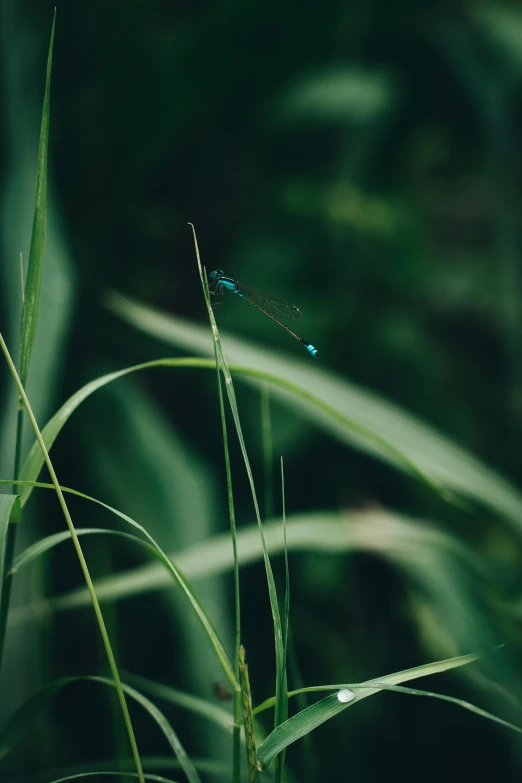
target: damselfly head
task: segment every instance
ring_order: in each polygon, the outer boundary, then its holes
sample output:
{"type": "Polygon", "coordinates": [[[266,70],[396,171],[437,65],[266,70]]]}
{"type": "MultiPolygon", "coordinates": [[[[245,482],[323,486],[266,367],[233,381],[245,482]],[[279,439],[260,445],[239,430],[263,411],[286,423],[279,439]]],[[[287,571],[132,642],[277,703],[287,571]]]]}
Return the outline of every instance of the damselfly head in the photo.
{"type": "Polygon", "coordinates": [[[224,274],[222,270],[218,269],[213,271],[210,274],[210,279],[213,280],[218,280],[222,278],[224,274]]]}

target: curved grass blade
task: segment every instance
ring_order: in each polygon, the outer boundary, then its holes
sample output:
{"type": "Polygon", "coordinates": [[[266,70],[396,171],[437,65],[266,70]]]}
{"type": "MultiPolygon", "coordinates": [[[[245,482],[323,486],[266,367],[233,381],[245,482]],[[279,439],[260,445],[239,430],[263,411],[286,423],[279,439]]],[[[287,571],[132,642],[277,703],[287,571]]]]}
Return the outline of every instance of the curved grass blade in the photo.
{"type": "Polygon", "coordinates": [[[128,682],[135,685],[141,691],[145,691],[155,698],[163,700],[182,708],[211,721],[231,735],[234,727],[231,712],[210,701],[174,688],[131,673],[126,673],[125,677],[128,682]]]}
{"type": "MultiPolygon", "coordinates": [[[[258,749],[258,760],[264,770],[276,755],[291,744],[339,713],[363,699],[379,692],[379,686],[384,684],[393,686],[405,681],[445,671],[469,664],[481,657],[473,654],[424,665],[392,674],[354,686],[350,685],[343,685],[336,688],[353,690],[354,696],[350,701],[346,702],[340,700],[337,693],[331,695],[305,709],[274,729],[258,749]]],[[[318,690],[329,689],[333,686],[322,686],[318,690]]],[[[259,708],[254,712],[260,712],[259,708]]]]}
{"type": "MultiPolygon", "coordinates": [[[[99,377],[85,385],[69,398],[49,421],[42,430],[42,436],[48,450],[51,448],[57,436],[68,419],[77,408],[84,401],[93,393],[107,384],[130,373],[151,367],[170,366],[192,366],[190,362],[175,360],[149,362],[137,365],[99,377]]],[[[19,475],[22,482],[35,482],[44,463],[43,456],[39,445],[36,440],[32,446],[19,475]]],[[[22,489],[22,506],[27,501],[32,491],[32,484],[26,484],[22,489]]]]}
{"type": "MultiPolygon", "coordinates": [[[[8,721],[0,736],[0,760],[10,754],[27,733],[27,727],[35,718],[37,713],[48,704],[52,697],[69,684],[85,681],[97,682],[115,689],[115,683],[111,679],[98,676],[72,676],[58,679],[46,684],[23,704],[8,721]]],[[[139,703],[150,715],[164,734],[175,755],[190,783],[201,783],[200,778],[192,762],[187,755],[176,734],[166,717],[153,703],[137,690],[127,685],[122,683],[122,687],[126,694],[139,703]]]]}
{"type": "Polygon", "coordinates": [[[50,91],[53,47],[55,29],[56,13],[56,8],[54,12],[48,55],[45,88],[42,113],[37,171],[35,206],[27,275],[21,323],[20,346],[20,374],[22,385],[26,385],[30,359],[36,335],[40,299],[45,243],[47,188],[47,172],[50,106],[50,91]]]}
{"type": "MultiPolygon", "coordinates": [[[[143,546],[158,560],[186,595],[206,631],[212,645],[232,686],[236,688],[236,681],[232,665],[210,619],[201,605],[194,592],[179,569],[157,543],[144,527],[127,515],[99,500],[73,489],[61,487],[62,492],[68,493],[95,503],[113,513],[138,530],[146,537],[147,541],[143,541],[135,536],[122,532],[95,528],[78,530],[78,534],[86,534],[99,533],[113,535],[119,535],[143,546]]],[[[15,563],[17,569],[26,564],[58,544],[70,538],[70,533],[66,530],[40,540],[17,556],[15,563]]],[[[33,486],[49,489],[54,489],[54,485],[34,482],[33,486]]],[[[11,483],[0,480],[0,484],[11,483]]]]}
{"type": "MultiPolygon", "coordinates": [[[[41,775],[42,780],[47,779],[66,778],[76,774],[95,773],[99,767],[109,772],[121,775],[127,775],[132,774],[132,758],[120,758],[117,763],[112,759],[73,765],[51,769],[41,775]]],[[[193,764],[201,774],[225,778],[229,772],[229,766],[223,763],[207,757],[203,758],[192,757],[193,764]]],[[[158,755],[152,756],[142,756],[144,766],[148,771],[145,776],[153,774],[153,770],[180,770],[180,765],[174,756],[158,755]]]]}
{"type": "MultiPolygon", "coordinates": [[[[287,523],[288,551],[342,555],[348,552],[369,552],[387,562],[400,574],[406,585],[413,588],[416,594],[424,596],[429,606],[438,607],[436,616],[449,635],[450,645],[463,649],[489,650],[494,643],[481,621],[481,610],[477,605],[472,586],[478,582],[487,583],[493,576],[482,560],[452,536],[431,526],[380,511],[343,514],[325,512],[291,517],[287,523]],[[428,558],[430,569],[424,568],[428,558]]],[[[229,534],[221,534],[170,556],[191,581],[227,572],[234,568],[229,534]]],[[[99,600],[113,601],[154,590],[170,588],[171,576],[158,564],[152,563],[97,580],[96,587],[99,600]]],[[[68,593],[15,609],[10,614],[10,621],[16,625],[53,612],[65,611],[89,605],[89,593],[82,587],[68,593]]],[[[257,562],[263,555],[257,525],[238,530],[238,554],[241,565],[257,562]]],[[[271,556],[283,553],[284,543],[281,526],[281,522],[264,524],[265,540],[271,556]]],[[[451,653],[451,649],[427,646],[432,657],[451,653]]]]}
{"type": "MultiPolygon", "coordinates": [[[[371,454],[420,479],[422,474],[440,488],[481,503],[509,521],[518,533],[522,533],[522,495],[509,482],[449,439],[411,414],[372,392],[359,387],[317,365],[289,357],[223,333],[221,339],[225,345],[231,369],[246,375],[256,383],[263,381],[269,383],[274,396],[300,410],[307,418],[342,441],[371,454]]],[[[212,344],[205,328],[152,309],[113,292],[107,300],[108,307],[131,325],[169,344],[204,355],[212,355],[212,344]]]]}
{"type": "Polygon", "coordinates": [[[466,701],[455,697],[423,690],[387,684],[383,681],[377,681],[374,685],[365,684],[361,687],[357,684],[346,685],[337,693],[329,696],[290,719],[279,727],[280,731],[274,730],[259,749],[258,760],[264,769],[273,759],[276,754],[320,725],[362,699],[384,690],[418,696],[433,698],[458,706],[477,715],[518,733],[522,735],[522,728],[466,701]],[[343,691],[349,695],[342,698],[343,691]]]}
{"type": "MultiPolygon", "coordinates": [[[[90,772],[78,773],[64,777],[52,779],[49,783],[65,783],[68,781],[92,777],[107,777],[111,776],[118,777],[121,779],[128,778],[136,778],[138,777],[137,773],[114,771],[98,771],[94,772],[90,772]]],[[[144,773],[144,779],[150,781],[154,781],[157,783],[175,783],[177,782],[159,775],[144,773]]]]}
{"type": "Polygon", "coordinates": [[[12,578],[12,566],[14,551],[15,534],[12,529],[19,524],[21,512],[20,496],[0,494],[0,630],[0,661],[2,660],[9,607],[12,578]]]}

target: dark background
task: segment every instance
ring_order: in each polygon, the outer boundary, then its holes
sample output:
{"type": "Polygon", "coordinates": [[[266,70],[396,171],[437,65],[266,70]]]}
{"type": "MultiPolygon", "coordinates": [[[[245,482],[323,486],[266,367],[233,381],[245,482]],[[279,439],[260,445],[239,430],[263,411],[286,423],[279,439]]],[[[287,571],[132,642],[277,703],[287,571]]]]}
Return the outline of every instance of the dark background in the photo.
{"type": "MultiPolygon", "coordinates": [[[[203,324],[206,318],[187,220],[195,223],[204,264],[301,307],[302,333],[319,348],[325,366],[421,416],[514,482],[519,484],[522,393],[520,134],[522,62],[522,12],[517,2],[428,2],[190,2],[71,0],[58,7],[52,78],[48,242],[39,341],[29,392],[42,423],[74,391],[93,377],[141,361],[178,353],[130,329],[102,306],[105,293],[112,288],[160,309],[203,324]]],[[[173,551],[228,525],[220,428],[213,375],[175,370],[143,373],[96,394],[69,422],[52,453],[61,481],[112,503],[153,529],[161,544],[173,551]],[[174,492],[184,474],[211,509],[208,527],[199,529],[174,492]],[[156,466],[164,445],[174,466],[173,495],[169,496],[169,469],[156,466]],[[166,532],[160,515],[167,507],[178,522],[166,532]]],[[[471,587],[477,621],[491,643],[510,642],[503,686],[516,695],[519,633],[520,541],[484,510],[461,511],[397,472],[340,444],[288,409],[273,404],[274,452],[285,448],[287,512],[382,508],[431,519],[495,566],[494,583],[471,587]]],[[[333,557],[305,555],[291,559],[295,654],[304,683],[358,681],[472,649],[428,638],[411,604],[423,599],[389,561],[363,554],[333,557]]],[[[518,779],[520,746],[506,730],[438,702],[384,693],[318,729],[312,737],[315,771],[297,744],[287,758],[297,780],[412,781],[518,779]]],[[[28,256],[39,120],[53,2],[6,2],[2,12],[2,332],[16,345],[20,249],[28,256]]],[[[123,668],[208,696],[220,669],[195,671],[191,643],[183,650],[184,613],[174,600],[154,592],[107,608],[123,668]]],[[[120,738],[117,715],[93,686],[82,685],[54,702],[45,732],[34,730],[35,756],[12,761],[12,773],[114,757],[120,738]]],[[[81,610],[12,637],[9,704],[15,705],[44,678],[104,669],[90,610],[81,610]]],[[[273,694],[271,624],[260,563],[243,571],[244,634],[256,702],[273,694]]],[[[248,305],[229,297],[217,314],[219,325],[252,341],[296,356],[302,348],[248,305]]],[[[58,552],[40,572],[39,589],[53,596],[81,584],[73,552],[58,552]]],[[[256,473],[263,475],[258,393],[240,386],[241,412],[256,473]]],[[[93,571],[100,575],[143,562],[133,549],[88,541],[93,571]]],[[[34,494],[25,544],[63,527],[54,498],[34,494]]],[[[466,698],[500,714],[504,705],[453,676],[422,685],[466,698]]],[[[190,753],[209,757],[223,739],[208,739],[179,713],[170,714],[190,753]]],[[[233,445],[239,523],[255,521],[238,451],[233,445]]],[[[3,367],[4,426],[2,475],[11,476],[12,415],[3,367]]],[[[143,753],[167,753],[154,728],[136,711],[143,753]]],[[[76,525],[98,525],[98,512],[73,502],[76,525]]],[[[228,579],[219,612],[226,627],[232,615],[228,579]]],[[[442,629],[449,608],[437,606],[442,629]]],[[[516,723],[518,707],[502,714],[516,723]]]]}

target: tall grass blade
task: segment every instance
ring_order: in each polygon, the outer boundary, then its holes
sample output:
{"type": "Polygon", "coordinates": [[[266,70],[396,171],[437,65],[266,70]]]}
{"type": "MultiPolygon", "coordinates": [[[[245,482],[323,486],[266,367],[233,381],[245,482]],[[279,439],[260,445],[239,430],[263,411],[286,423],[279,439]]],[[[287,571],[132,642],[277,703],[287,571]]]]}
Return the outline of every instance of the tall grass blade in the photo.
{"type": "Polygon", "coordinates": [[[10,598],[12,578],[11,570],[13,561],[15,536],[11,529],[19,523],[21,512],[21,503],[18,495],[8,495],[0,494],[0,627],[1,631],[0,638],[0,661],[2,660],[10,598]]]}
{"type": "MultiPolygon", "coordinates": [[[[208,285],[201,262],[195,230],[193,225],[192,227],[197,261],[200,278],[212,331],[215,349],[225,380],[225,385],[248,478],[261,540],[270,603],[273,620],[276,664],[276,702],[280,705],[282,691],[286,686],[286,678],[283,666],[283,634],[277,594],[273,572],[265,541],[253,475],[242,430],[232,377],[223,353],[218,330],[211,305],[208,285]]],[[[281,710],[276,709],[276,719],[281,710]]]]}
{"type": "Polygon", "coordinates": [[[43,454],[49,471],[57,498],[71,535],[74,547],[90,597],[116,690],[139,778],[143,781],[143,774],[137,745],[118,671],[105,623],[85,557],[75,530],[74,524],[54,469],[26,393],[4,339],[0,332],[0,347],[17,388],[24,407],[30,420],[34,432],[43,454]]]}
{"type": "MultiPolygon", "coordinates": [[[[283,662],[282,666],[284,673],[284,687],[281,692],[281,697],[278,705],[276,702],[276,709],[275,726],[279,725],[288,719],[288,683],[287,670],[288,648],[289,624],[290,598],[290,582],[287,538],[286,515],[285,487],[283,458],[281,456],[281,479],[282,511],[284,550],[285,586],[283,624],[283,662]]],[[[280,783],[284,767],[286,751],[284,749],[277,758],[276,778],[280,783]]]]}
{"type": "MultiPolygon", "coordinates": [[[[237,533],[234,501],[226,419],[221,378],[221,372],[216,344],[214,344],[218,394],[224,451],[230,526],[231,530],[233,557],[234,582],[235,629],[234,662],[235,666],[234,670],[236,681],[240,684],[241,611],[239,569],[239,561],[237,543],[237,533]]],[[[233,783],[240,783],[241,777],[241,733],[240,726],[242,703],[242,696],[241,689],[236,687],[233,697],[234,701],[234,718],[233,747],[232,751],[233,761],[233,783]]]]}
{"type": "Polygon", "coordinates": [[[260,389],[261,397],[261,422],[263,455],[264,469],[265,519],[272,519],[274,515],[273,490],[273,469],[272,465],[273,459],[272,427],[270,411],[270,390],[267,384],[263,384],[260,389]]]}
{"type": "Polygon", "coordinates": [[[56,15],[55,8],[53,19],[47,64],[45,89],[42,113],[37,172],[35,207],[23,308],[22,313],[20,341],[20,374],[22,385],[26,385],[30,359],[36,335],[40,299],[45,243],[46,216],[47,202],[47,170],[50,112],[50,93],[52,60],[56,15]]]}

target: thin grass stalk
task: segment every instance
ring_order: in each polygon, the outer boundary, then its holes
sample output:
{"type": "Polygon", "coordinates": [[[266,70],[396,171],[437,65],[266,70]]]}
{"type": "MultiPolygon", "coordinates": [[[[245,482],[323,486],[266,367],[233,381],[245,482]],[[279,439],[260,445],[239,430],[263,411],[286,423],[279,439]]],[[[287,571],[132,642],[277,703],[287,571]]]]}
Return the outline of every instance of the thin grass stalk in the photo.
{"type": "Polygon", "coordinates": [[[122,685],[103,617],[86,561],[64,496],[40,430],[33,413],[28,399],[6,344],[0,332],[0,347],[4,355],[12,376],[15,381],[20,395],[43,454],[48,469],[77,554],[88,591],[90,595],[102,638],[124,719],[138,776],[140,783],[145,783],[140,757],[122,685]]]}
{"type": "MultiPolygon", "coordinates": [[[[284,691],[281,697],[279,711],[276,704],[276,716],[277,726],[288,718],[288,692],[287,669],[289,626],[290,594],[290,586],[286,516],[285,487],[283,456],[280,461],[281,473],[282,509],[284,549],[285,583],[285,597],[283,619],[283,661],[282,666],[284,674],[284,691]]],[[[286,754],[286,748],[279,755],[276,760],[276,780],[280,783],[282,779],[286,754]]]]}
{"type": "Polygon", "coordinates": [[[266,544],[254,479],[241,424],[233,381],[223,351],[219,337],[219,333],[210,301],[210,296],[201,261],[195,227],[191,223],[194,240],[194,244],[201,283],[209,317],[215,348],[217,352],[225,381],[228,398],[246,470],[263,550],[263,555],[274,628],[274,638],[276,662],[276,702],[279,703],[283,689],[282,676],[283,644],[283,634],[273,570],[266,544]]]}
{"type": "Polygon", "coordinates": [[[270,403],[270,390],[269,385],[265,383],[261,387],[261,420],[263,451],[264,473],[265,515],[265,519],[272,519],[274,515],[272,462],[273,458],[273,448],[270,403]]]}
{"type": "MultiPolygon", "coordinates": [[[[225,461],[230,524],[232,539],[234,566],[235,623],[235,642],[234,661],[236,682],[240,682],[240,651],[241,629],[239,569],[239,562],[237,544],[237,533],[231,471],[226,418],[221,381],[221,372],[216,348],[214,343],[220,413],[221,418],[225,461]]],[[[233,783],[240,783],[241,755],[240,725],[242,708],[241,688],[237,686],[234,690],[234,717],[233,740],[233,783]]]]}
{"type": "Polygon", "coordinates": [[[280,712],[280,707],[283,691],[286,695],[286,678],[283,671],[283,634],[274,576],[266,544],[253,475],[242,430],[232,378],[224,356],[219,338],[219,334],[212,309],[207,281],[202,265],[194,226],[190,224],[192,228],[199,273],[211,326],[214,343],[225,380],[227,393],[249,482],[262,545],[264,562],[268,586],[271,610],[273,619],[276,666],[276,702],[275,719],[280,712]]]}

